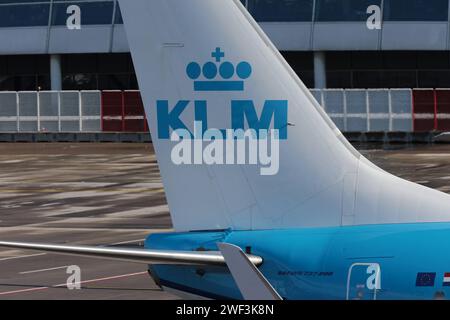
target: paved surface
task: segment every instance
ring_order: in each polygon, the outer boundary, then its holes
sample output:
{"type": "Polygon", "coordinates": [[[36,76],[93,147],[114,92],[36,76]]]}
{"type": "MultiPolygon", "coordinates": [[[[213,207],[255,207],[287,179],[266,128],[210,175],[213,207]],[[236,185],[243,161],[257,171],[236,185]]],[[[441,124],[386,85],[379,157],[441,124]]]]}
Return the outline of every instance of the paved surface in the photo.
{"type": "MultiPolygon", "coordinates": [[[[139,245],[150,232],[169,231],[171,225],[162,184],[151,145],[137,144],[0,144],[0,239],[41,242],[98,245],[114,244],[130,246],[139,245]]],[[[31,251],[0,249],[0,299],[167,299],[176,297],[159,290],[148,275],[144,265],[48,254],[41,254],[31,251]],[[68,277],[66,266],[75,264],[81,267],[82,290],[68,290],[64,285],[68,277]]]]}
{"type": "Polygon", "coordinates": [[[450,193],[450,145],[446,144],[435,145],[418,145],[411,147],[397,146],[389,148],[388,150],[384,149],[365,148],[360,150],[368,159],[387,171],[405,179],[433,188],[437,189],[443,192],[450,193]]]}
{"type": "MultiPolygon", "coordinates": [[[[0,144],[0,239],[8,241],[22,241],[98,245],[140,246],[147,233],[167,231],[171,226],[163,188],[151,145],[145,144],[0,144]]],[[[147,274],[145,266],[137,264],[46,254],[20,250],[0,249],[0,299],[170,299],[177,298],[160,290],[147,274]],[[79,265],[82,271],[82,290],[68,290],[65,285],[68,275],[66,271],[68,265],[79,265]]],[[[450,146],[443,145],[383,150],[364,147],[363,154],[386,170],[408,179],[450,193],[450,146]]]]}

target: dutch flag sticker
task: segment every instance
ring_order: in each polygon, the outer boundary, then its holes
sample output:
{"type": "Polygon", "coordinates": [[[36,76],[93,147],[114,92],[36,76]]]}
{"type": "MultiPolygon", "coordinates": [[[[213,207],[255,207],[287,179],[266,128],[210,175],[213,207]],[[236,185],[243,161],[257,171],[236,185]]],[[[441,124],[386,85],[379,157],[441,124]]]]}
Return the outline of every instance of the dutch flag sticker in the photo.
{"type": "Polygon", "coordinates": [[[444,272],[443,285],[444,286],[450,286],[450,272],[446,272],[445,274],[444,272]]]}

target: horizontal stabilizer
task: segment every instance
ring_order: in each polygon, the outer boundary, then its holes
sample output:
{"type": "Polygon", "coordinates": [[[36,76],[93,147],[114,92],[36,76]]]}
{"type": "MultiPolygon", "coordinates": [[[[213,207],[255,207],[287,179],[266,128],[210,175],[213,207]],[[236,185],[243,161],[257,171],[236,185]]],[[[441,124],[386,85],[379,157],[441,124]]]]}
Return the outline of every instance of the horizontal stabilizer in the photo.
{"type": "MultiPolygon", "coordinates": [[[[6,247],[19,249],[34,250],[59,254],[81,256],[104,259],[125,261],[138,263],[151,264],[201,265],[221,265],[225,266],[225,259],[219,251],[183,251],[161,250],[155,250],[128,248],[105,247],[85,246],[74,246],[16,242],[0,242],[0,247],[6,247]]],[[[254,255],[248,255],[248,258],[256,265],[262,264],[262,258],[254,255]]]]}
{"type": "Polygon", "coordinates": [[[218,246],[224,257],[228,267],[244,299],[249,300],[282,300],[281,296],[276,291],[260,271],[256,267],[253,261],[237,246],[226,243],[219,243],[218,246]]]}

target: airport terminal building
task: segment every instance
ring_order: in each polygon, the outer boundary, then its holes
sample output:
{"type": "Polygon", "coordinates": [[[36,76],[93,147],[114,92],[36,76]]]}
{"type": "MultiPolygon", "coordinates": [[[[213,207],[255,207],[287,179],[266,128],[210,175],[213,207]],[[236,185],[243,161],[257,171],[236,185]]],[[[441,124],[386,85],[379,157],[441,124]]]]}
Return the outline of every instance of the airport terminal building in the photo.
{"type": "MultiPolygon", "coordinates": [[[[435,88],[450,88],[450,0],[241,0],[340,128],[345,131],[425,131],[450,129],[450,92],[435,88]]],[[[0,0],[0,88],[5,94],[0,94],[0,131],[147,131],[141,104],[138,95],[138,86],[130,54],[119,5],[116,0],[0,0]],[[60,98],[55,106],[55,94],[60,98]],[[38,110],[47,105],[49,110],[38,110]]]]}

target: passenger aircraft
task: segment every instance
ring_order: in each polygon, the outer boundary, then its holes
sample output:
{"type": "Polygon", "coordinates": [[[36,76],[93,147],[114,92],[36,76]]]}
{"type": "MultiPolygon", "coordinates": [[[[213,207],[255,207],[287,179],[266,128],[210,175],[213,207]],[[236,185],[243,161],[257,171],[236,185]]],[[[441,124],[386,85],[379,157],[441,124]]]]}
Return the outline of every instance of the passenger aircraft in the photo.
{"type": "Polygon", "coordinates": [[[165,289],[198,297],[234,299],[419,299],[445,298],[450,292],[450,196],[396,177],[380,169],[365,158],[349,144],[265,34],[238,0],[121,0],[120,4],[133,60],[135,65],[174,228],[172,233],[149,235],[143,249],[74,246],[12,242],[1,242],[0,246],[145,263],[157,284],[165,289]],[[279,171],[272,175],[260,175],[260,165],[174,164],[171,157],[175,142],[169,136],[177,129],[193,130],[194,121],[200,120],[204,128],[279,129],[279,171]]]}

